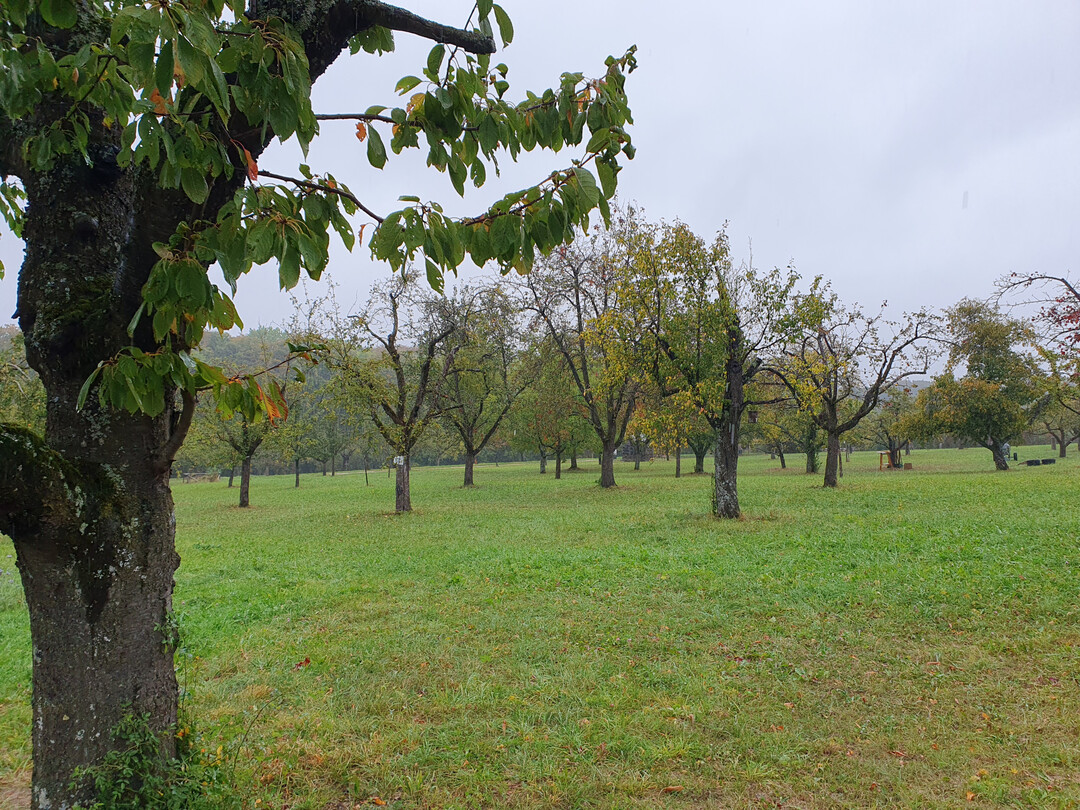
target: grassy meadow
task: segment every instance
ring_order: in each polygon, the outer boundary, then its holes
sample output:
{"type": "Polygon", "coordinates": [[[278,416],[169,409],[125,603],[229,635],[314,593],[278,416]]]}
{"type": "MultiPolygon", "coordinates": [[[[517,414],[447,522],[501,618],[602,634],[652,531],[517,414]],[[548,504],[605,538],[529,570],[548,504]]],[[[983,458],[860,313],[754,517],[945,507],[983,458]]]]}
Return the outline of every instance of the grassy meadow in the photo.
{"type": "MultiPolygon", "coordinates": [[[[558,481],[529,465],[478,466],[475,489],[462,489],[460,466],[413,470],[413,515],[394,516],[392,481],[383,474],[306,475],[297,491],[290,476],[253,479],[250,510],[240,510],[225,482],[175,485],[180,570],[174,600],[186,646],[179,658],[185,704],[213,758],[220,757],[250,808],[388,808],[1080,807],[1080,458],[996,474],[987,450],[915,451],[910,472],[878,472],[877,453],[855,453],[838,490],[825,491],[820,479],[757,455],[739,464],[743,520],[722,523],[707,517],[709,476],[673,477],[674,462],[616,466],[617,490],[600,491],[596,461],[558,481]]],[[[10,542],[0,536],[0,797],[29,781],[29,631],[10,542]]],[[[1020,459],[1050,455],[1048,448],[1021,448],[1020,459]]]]}

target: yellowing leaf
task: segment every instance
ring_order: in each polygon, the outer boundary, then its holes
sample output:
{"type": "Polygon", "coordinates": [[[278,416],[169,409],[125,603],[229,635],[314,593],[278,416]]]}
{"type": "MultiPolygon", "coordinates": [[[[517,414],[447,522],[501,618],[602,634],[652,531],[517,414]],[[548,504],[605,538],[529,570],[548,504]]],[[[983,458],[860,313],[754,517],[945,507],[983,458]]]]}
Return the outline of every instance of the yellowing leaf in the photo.
{"type": "Polygon", "coordinates": [[[357,122],[356,127],[356,137],[360,142],[364,141],[367,135],[367,130],[365,124],[362,122],[357,122]]]}

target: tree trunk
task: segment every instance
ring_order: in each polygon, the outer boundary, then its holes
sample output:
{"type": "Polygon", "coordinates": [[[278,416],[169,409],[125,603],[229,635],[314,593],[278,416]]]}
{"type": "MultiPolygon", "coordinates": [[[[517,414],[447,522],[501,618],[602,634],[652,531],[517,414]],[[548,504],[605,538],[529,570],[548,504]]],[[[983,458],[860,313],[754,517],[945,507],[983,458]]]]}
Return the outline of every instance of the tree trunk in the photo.
{"type": "Polygon", "coordinates": [[[364,466],[365,486],[370,486],[369,476],[368,473],[369,465],[367,460],[365,457],[364,462],[364,466]]]}
{"type": "Polygon", "coordinates": [[[336,475],[336,454],[332,455],[330,460],[331,468],[331,475],[332,477],[336,475]]]}
{"type": "Polygon", "coordinates": [[[578,463],[578,459],[576,449],[571,450],[569,470],[574,471],[579,470],[578,463]]]}
{"type": "Polygon", "coordinates": [[[1062,459],[1066,458],[1067,442],[1063,441],[1058,442],[1058,457],[1062,459]]]}
{"type": "Polygon", "coordinates": [[[991,440],[990,447],[994,461],[996,470],[1001,471],[1005,471],[1009,470],[1008,459],[1004,451],[1002,443],[996,440],[991,440]]]}
{"type": "Polygon", "coordinates": [[[249,496],[252,461],[251,457],[246,457],[242,460],[241,467],[241,479],[239,501],[239,505],[242,509],[250,506],[249,496]]]}
{"type": "Polygon", "coordinates": [[[895,440],[891,439],[889,441],[889,463],[891,467],[898,469],[902,469],[903,464],[901,458],[900,447],[895,440]]]}
{"type": "Polygon", "coordinates": [[[782,445],[778,445],[776,450],[780,463],[781,469],[786,469],[786,460],[782,445]]]}
{"type": "Polygon", "coordinates": [[[326,477],[327,473],[327,463],[324,459],[321,463],[322,469],[322,476],[326,477]]]}
{"type": "Polygon", "coordinates": [[[561,479],[562,463],[562,451],[559,449],[557,449],[555,455],[555,479],[557,480],[561,479]]]}
{"type": "Polygon", "coordinates": [[[231,465],[229,469],[228,484],[228,488],[232,488],[234,485],[235,465],[231,465]]]}
{"type": "Polygon", "coordinates": [[[722,518],[738,518],[740,514],[737,490],[738,440],[738,427],[736,421],[717,430],[714,447],[714,470],[713,511],[715,516],[722,518]]]}
{"type": "Polygon", "coordinates": [[[601,458],[601,469],[600,486],[603,488],[608,488],[616,486],[614,474],[614,464],[615,448],[613,444],[605,444],[602,449],[601,458]]]}
{"type": "Polygon", "coordinates": [[[395,508],[396,512],[401,513],[411,511],[410,472],[410,458],[405,454],[403,463],[397,466],[396,481],[396,499],[395,508]]]}
{"type": "Polygon", "coordinates": [[[640,468],[640,456],[636,454],[635,455],[634,470],[639,472],[640,468]]]}
{"type": "Polygon", "coordinates": [[[546,452],[541,451],[540,456],[540,474],[546,474],[547,459],[546,452]]]}
{"type": "Polygon", "coordinates": [[[299,489],[300,485],[300,461],[299,457],[294,459],[295,482],[294,487],[299,489]]]}
{"type": "Polygon", "coordinates": [[[148,714],[151,728],[162,735],[162,754],[175,755],[174,738],[168,732],[177,718],[177,687],[173,660],[172,607],[173,575],[179,563],[174,544],[173,506],[168,484],[171,466],[158,456],[168,435],[172,408],[156,419],[100,411],[93,393],[80,414],[74,408],[83,375],[81,370],[65,380],[50,379],[46,439],[8,426],[0,426],[0,530],[12,537],[29,615],[33,654],[25,663],[32,664],[32,807],[58,809],[93,800],[88,784],[72,786],[74,770],[100,762],[116,744],[110,733],[129,714],[148,714]]]}
{"type": "Polygon", "coordinates": [[[838,484],[838,476],[841,452],[839,434],[832,432],[827,432],[827,452],[824,476],[824,486],[829,487],[836,487],[838,484]]]}
{"type": "Polygon", "coordinates": [[[675,475],[676,479],[681,477],[681,460],[682,448],[678,446],[675,451],[675,475]]]}
{"type": "Polygon", "coordinates": [[[694,450],[695,457],[694,474],[704,474],[704,459],[708,449],[704,447],[699,448],[695,447],[694,450]]]}
{"type": "Polygon", "coordinates": [[[464,479],[464,486],[469,487],[474,486],[474,465],[476,454],[466,451],[465,456],[464,479]]]}

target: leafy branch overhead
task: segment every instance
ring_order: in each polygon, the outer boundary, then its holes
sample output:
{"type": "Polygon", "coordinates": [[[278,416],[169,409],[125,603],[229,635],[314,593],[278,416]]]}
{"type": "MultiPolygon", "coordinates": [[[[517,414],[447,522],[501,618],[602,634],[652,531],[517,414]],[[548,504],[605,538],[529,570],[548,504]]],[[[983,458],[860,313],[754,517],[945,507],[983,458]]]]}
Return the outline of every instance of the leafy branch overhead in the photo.
{"type": "MultiPolygon", "coordinates": [[[[465,29],[441,25],[385,3],[354,0],[309,5],[275,0],[249,5],[241,0],[86,0],[10,0],[0,10],[0,36],[11,46],[0,49],[0,133],[10,132],[18,148],[0,150],[0,211],[17,234],[22,221],[20,181],[78,156],[97,171],[127,173],[151,190],[146,204],[179,210],[178,227],[153,241],[154,260],[128,328],[132,346],[101,365],[101,397],[115,407],[160,414],[167,389],[220,388],[216,375],[189,357],[208,328],[223,330],[242,325],[231,299],[239,279],[254,266],[276,262],[282,288],[292,288],[304,274],[317,280],[327,266],[332,229],[350,251],[366,231],[352,222],[357,213],[371,218],[371,254],[397,271],[421,262],[434,290],[467,259],[528,273],[535,260],[588,226],[593,210],[608,219],[622,159],[633,158],[625,78],[636,66],[634,48],[608,60],[600,77],[564,72],[557,86],[512,102],[506,64],[492,62],[495,31],[505,45],[514,37],[512,22],[499,4],[479,0],[465,29]],[[523,152],[580,147],[576,158],[530,187],[511,193],[471,217],[449,217],[439,203],[404,195],[402,209],[378,214],[330,173],[317,174],[303,163],[293,171],[267,171],[258,160],[270,141],[295,139],[305,152],[322,127],[344,118],[353,121],[371,167],[382,169],[405,149],[426,149],[428,165],[447,176],[460,196],[468,183],[480,188],[504,156],[514,161],[523,152]],[[359,113],[314,113],[310,85],[343,49],[374,54],[392,50],[394,29],[436,40],[419,75],[406,76],[396,84],[402,106],[373,105],[359,113]],[[231,290],[218,289],[206,273],[217,262],[231,290]],[[43,121],[41,109],[59,110],[43,121]]],[[[262,407],[253,381],[251,401],[262,407]]]]}

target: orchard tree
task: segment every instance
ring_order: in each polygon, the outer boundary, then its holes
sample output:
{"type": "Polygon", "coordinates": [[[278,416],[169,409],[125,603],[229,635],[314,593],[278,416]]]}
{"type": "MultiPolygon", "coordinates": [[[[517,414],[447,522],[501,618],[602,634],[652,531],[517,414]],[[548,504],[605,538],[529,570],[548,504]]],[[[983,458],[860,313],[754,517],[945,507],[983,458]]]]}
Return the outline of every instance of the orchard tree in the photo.
{"type": "Polygon", "coordinates": [[[601,488],[615,487],[614,460],[616,451],[623,442],[639,396],[638,375],[622,360],[619,345],[635,328],[626,322],[618,281],[617,265],[626,260],[613,233],[629,226],[634,210],[615,211],[613,228],[585,230],[570,245],[558,248],[535,267],[524,283],[524,304],[536,314],[537,322],[561,356],[583,402],[591,425],[601,447],[601,488]]]}
{"type": "Polygon", "coordinates": [[[714,430],[714,466],[713,511],[717,517],[738,518],[737,469],[743,416],[747,409],[765,404],[747,397],[749,387],[763,369],[763,359],[785,347],[803,320],[804,298],[794,293],[798,276],[791,270],[760,273],[750,264],[736,268],[732,263],[727,235],[721,230],[709,245],[681,222],[657,227],[640,221],[618,233],[629,258],[621,270],[619,284],[626,309],[635,314],[628,320],[641,325],[622,345],[628,353],[626,362],[648,375],[664,394],[681,393],[714,430]]]}
{"type": "Polygon", "coordinates": [[[324,347],[323,358],[359,406],[366,408],[376,427],[393,452],[396,469],[395,507],[397,512],[411,512],[410,468],[412,451],[424,434],[442,414],[439,393],[453,365],[456,347],[446,343],[458,325],[435,316],[437,309],[432,302],[433,295],[422,294],[415,273],[407,272],[374,287],[367,308],[358,316],[343,316],[337,311],[326,313],[329,319],[324,334],[316,338],[324,347]]]}
{"type": "Polygon", "coordinates": [[[350,247],[357,237],[350,215],[362,212],[374,221],[370,249],[396,269],[418,260],[434,284],[466,258],[527,271],[535,258],[565,241],[613,196],[621,156],[632,157],[623,75],[635,66],[633,52],[610,60],[599,78],[564,72],[556,88],[512,102],[504,65],[493,63],[492,14],[505,42],[513,36],[510,21],[490,0],[478,0],[468,31],[433,22],[378,0],[172,0],[5,0],[0,6],[0,211],[27,246],[18,284],[18,312],[30,366],[40,374],[49,401],[44,437],[17,427],[0,426],[0,529],[13,539],[28,606],[33,644],[33,807],[57,809],[91,801],[90,783],[72,784],[76,768],[97,764],[116,743],[110,733],[126,715],[146,716],[161,738],[161,757],[173,756],[177,690],[169,628],[176,555],[168,474],[194,415],[196,392],[212,388],[223,408],[254,416],[281,407],[279,392],[247,379],[232,380],[191,354],[208,326],[227,329],[240,323],[229,296],[210,281],[206,269],[216,261],[230,286],[254,265],[275,262],[283,287],[324,271],[331,229],[350,247]],[[340,182],[305,167],[274,171],[258,164],[270,141],[296,139],[304,149],[327,119],[355,120],[369,163],[381,169],[392,152],[423,147],[428,164],[446,173],[458,194],[468,181],[481,186],[500,155],[585,144],[572,167],[502,199],[474,217],[452,218],[437,204],[407,199],[404,209],[379,215],[340,182]],[[394,30],[436,41],[421,75],[403,78],[397,89],[412,96],[400,108],[359,100],[356,110],[317,115],[310,104],[310,86],[344,51],[378,53],[392,49],[394,30]]]}
{"type": "Polygon", "coordinates": [[[916,403],[917,417],[913,423],[918,435],[924,438],[947,434],[990,450],[997,470],[1009,470],[1005,444],[1017,440],[1052,400],[1040,390],[1036,360],[1026,348],[1034,337],[1026,324],[1003,314],[995,307],[983,301],[964,299],[948,311],[949,358],[946,373],[936,378],[931,386],[920,391],[916,403]]]}
{"type": "Polygon", "coordinates": [[[882,397],[877,408],[865,418],[857,433],[874,446],[883,448],[888,454],[890,468],[902,468],[901,452],[910,445],[913,434],[916,413],[915,406],[915,398],[909,386],[898,386],[882,397]]]}
{"type": "Polygon", "coordinates": [[[524,452],[537,452],[540,457],[540,472],[546,474],[546,462],[549,455],[555,458],[555,479],[561,479],[563,458],[569,455],[573,458],[593,431],[589,421],[587,409],[561,353],[550,338],[543,338],[528,348],[523,364],[525,373],[533,377],[534,381],[516,400],[510,413],[508,428],[511,445],[524,452]]]}
{"type": "Polygon", "coordinates": [[[454,358],[439,394],[444,422],[460,439],[465,456],[464,487],[474,486],[474,466],[477,458],[495,435],[515,400],[531,382],[522,365],[523,347],[519,312],[500,284],[493,284],[477,289],[464,287],[452,294],[432,302],[438,319],[456,326],[448,341],[454,346],[454,358]]]}
{"type": "Polygon", "coordinates": [[[997,300],[1008,304],[1037,308],[1036,322],[1042,343],[1061,357],[1075,360],[1080,358],[1080,284],[1068,275],[1056,276],[1037,273],[1014,273],[997,281],[997,300]]]}
{"type": "Polygon", "coordinates": [[[901,386],[905,379],[927,373],[935,353],[936,320],[925,312],[907,316],[900,324],[886,321],[882,312],[868,317],[858,305],[845,311],[829,299],[823,299],[821,317],[795,342],[787,349],[785,362],[772,371],[788,389],[801,409],[807,412],[826,436],[825,487],[837,487],[841,460],[841,436],[857,427],[878,405],[883,395],[901,386]]]}

